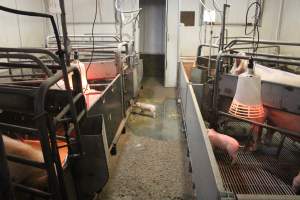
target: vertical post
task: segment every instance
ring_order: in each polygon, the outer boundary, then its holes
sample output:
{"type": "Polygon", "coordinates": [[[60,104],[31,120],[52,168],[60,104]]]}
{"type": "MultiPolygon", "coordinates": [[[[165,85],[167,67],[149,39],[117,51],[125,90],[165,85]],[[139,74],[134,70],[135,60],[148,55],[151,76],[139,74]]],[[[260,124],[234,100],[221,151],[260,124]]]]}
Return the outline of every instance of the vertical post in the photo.
{"type": "Polygon", "coordinates": [[[223,61],[221,55],[222,57],[222,52],[219,52],[218,57],[217,55],[216,71],[216,75],[214,83],[213,94],[213,119],[209,120],[211,121],[211,128],[217,128],[218,114],[218,97],[219,93],[218,92],[219,86],[219,82],[221,70],[221,68],[223,65],[223,61]]]}
{"type": "Polygon", "coordinates": [[[227,4],[224,4],[223,7],[223,11],[222,22],[222,26],[220,35],[220,39],[219,50],[218,48],[219,52],[221,50],[223,50],[224,46],[224,41],[225,31],[226,15],[227,8],[231,6],[227,4]]]}
{"type": "Polygon", "coordinates": [[[64,49],[65,53],[66,61],[67,66],[70,66],[70,41],[68,37],[67,27],[66,22],[66,18],[65,7],[64,0],[59,0],[61,11],[61,19],[62,31],[63,37],[64,49]]]}
{"type": "Polygon", "coordinates": [[[15,199],[14,195],[12,191],[11,183],[9,173],[7,162],[4,145],[2,134],[0,134],[0,199],[10,200],[14,200],[15,199]]]}

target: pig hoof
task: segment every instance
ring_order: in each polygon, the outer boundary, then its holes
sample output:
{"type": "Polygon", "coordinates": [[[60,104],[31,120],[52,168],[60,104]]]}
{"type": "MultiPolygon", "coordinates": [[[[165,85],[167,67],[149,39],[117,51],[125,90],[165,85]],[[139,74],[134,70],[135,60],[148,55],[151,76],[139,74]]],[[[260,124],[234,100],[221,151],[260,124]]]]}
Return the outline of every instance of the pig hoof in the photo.
{"type": "Polygon", "coordinates": [[[192,173],[192,166],[190,161],[189,164],[189,172],[192,173]]]}
{"type": "Polygon", "coordinates": [[[266,137],[263,141],[264,144],[270,146],[272,142],[272,139],[267,138],[266,137]]]}
{"type": "Polygon", "coordinates": [[[122,130],[122,134],[125,134],[126,132],[126,128],[125,126],[122,130]]]}
{"type": "Polygon", "coordinates": [[[257,151],[257,145],[253,145],[249,146],[249,151],[253,152],[257,151]]]}
{"type": "Polygon", "coordinates": [[[111,147],[111,152],[110,150],[111,155],[116,155],[117,153],[117,148],[115,144],[114,144],[112,148],[111,147]]]}
{"type": "Polygon", "coordinates": [[[235,159],[233,159],[231,163],[231,165],[233,165],[237,164],[237,160],[235,159]]]}

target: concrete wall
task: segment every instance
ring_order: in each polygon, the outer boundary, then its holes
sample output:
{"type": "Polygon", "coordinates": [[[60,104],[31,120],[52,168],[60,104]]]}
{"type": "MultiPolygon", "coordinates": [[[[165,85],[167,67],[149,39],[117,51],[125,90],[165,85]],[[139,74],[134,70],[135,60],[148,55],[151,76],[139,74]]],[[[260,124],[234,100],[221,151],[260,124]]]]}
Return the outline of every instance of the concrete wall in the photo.
{"type": "MultiPolygon", "coordinates": [[[[294,42],[300,42],[300,22],[299,18],[300,4],[300,0],[264,0],[264,11],[262,21],[262,25],[260,28],[260,38],[268,40],[280,40],[294,42]],[[280,5],[281,1],[283,1],[282,17],[278,16],[281,10],[280,5]]],[[[195,27],[180,27],[180,49],[181,47],[180,56],[195,56],[197,51],[197,46],[201,43],[209,43],[210,36],[210,28],[208,25],[205,32],[205,25],[197,22],[200,19],[199,15],[201,8],[199,0],[181,0],[181,10],[192,10],[199,14],[196,14],[196,20],[195,27]],[[206,42],[205,39],[205,34],[206,32],[206,42]]],[[[228,3],[231,4],[226,21],[229,23],[244,23],[247,5],[253,1],[251,0],[228,0],[228,3]]],[[[244,31],[244,25],[238,25],[227,25],[228,33],[229,36],[245,36],[244,31]]],[[[300,55],[300,48],[291,48],[281,47],[281,53],[291,55],[300,55]]],[[[218,25],[221,16],[217,15],[217,24],[213,26],[213,36],[219,36],[220,30],[220,25],[218,25]]],[[[213,8],[211,1],[206,1],[209,8],[213,8]]],[[[215,0],[221,5],[222,0],[215,0]]],[[[269,52],[275,51],[272,48],[269,52]]]]}
{"type": "MultiPolygon", "coordinates": [[[[0,34],[0,46],[11,47],[44,47],[45,36],[47,31],[47,25],[45,19],[29,17],[25,16],[19,16],[1,11],[0,12],[0,25],[1,29],[0,34]]],[[[16,9],[20,9],[28,11],[44,12],[45,8],[44,1],[32,0],[0,0],[0,4],[4,6],[16,9]]]]}

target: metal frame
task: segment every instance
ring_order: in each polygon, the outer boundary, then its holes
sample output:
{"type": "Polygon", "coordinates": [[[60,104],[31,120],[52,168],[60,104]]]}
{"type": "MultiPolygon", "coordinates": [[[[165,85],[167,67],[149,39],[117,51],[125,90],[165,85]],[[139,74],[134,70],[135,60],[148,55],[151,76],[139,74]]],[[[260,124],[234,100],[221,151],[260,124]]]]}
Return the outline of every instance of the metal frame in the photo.
{"type": "MultiPolygon", "coordinates": [[[[254,42],[250,40],[233,40],[225,47],[225,51],[221,51],[218,55],[217,58],[217,62],[216,75],[214,83],[213,100],[213,105],[214,119],[212,122],[212,127],[217,128],[217,123],[219,114],[220,115],[226,115],[227,117],[236,118],[240,120],[243,120],[236,117],[226,113],[220,112],[218,109],[219,90],[215,88],[219,88],[219,84],[220,78],[222,71],[221,69],[223,65],[223,58],[234,58],[245,59],[249,60],[251,58],[255,61],[266,62],[270,63],[285,64],[291,65],[300,66],[299,57],[273,56],[272,54],[271,58],[266,58],[255,56],[254,57],[250,56],[242,56],[234,55],[226,53],[226,48],[232,48],[235,44],[239,43],[243,43],[254,42]],[[278,59],[273,59],[276,58],[278,59]]],[[[289,136],[293,136],[299,138],[299,134],[296,133],[288,130],[282,129],[264,124],[259,123],[249,120],[246,121],[248,122],[266,128],[272,129],[281,132],[279,133],[285,134],[289,136]]],[[[258,43],[262,44],[279,45],[292,46],[300,46],[300,43],[279,42],[275,41],[267,41],[263,40],[258,43]]],[[[263,56],[269,56],[264,54],[263,56]]]]}
{"type": "MultiPolygon", "coordinates": [[[[265,199],[276,200],[284,198],[287,199],[299,199],[299,196],[285,195],[286,196],[278,195],[265,195],[259,194],[255,195],[251,194],[252,195],[235,194],[229,191],[224,191],[223,181],[220,174],[220,170],[218,169],[218,165],[209,140],[207,136],[207,131],[196,98],[197,95],[192,87],[201,86],[201,84],[194,84],[190,82],[187,77],[183,66],[180,63],[178,77],[178,86],[177,84],[179,102],[180,102],[183,120],[183,126],[184,132],[187,138],[188,146],[188,155],[190,159],[192,170],[192,178],[194,185],[197,199],[242,199],[253,199],[260,200],[265,199]]],[[[275,127],[267,127],[271,129],[275,127]]]]}
{"type": "MultiPolygon", "coordinates": [[[[11,161],[47,170],[49,192],[42,191],[19,184],[13,183],[14,188],[30,194],[44,198],[49,198],[57,200],[64,199],[69,199],[64,181],[64,177],[60,159],[58,155],[58,147],[56,141],[57,137],[55,132],[57,123],[61,123],[65,124],[65,139],[69,147],[69,155],[70,159],[83,155],[82,154],[80,135],[79,122],[84,118],[86,111],[85,104],[82,92],[80,74],[76,68],[67,68],[65,60],[66,53],[62,50],[60,40],[54,18],[50,15],[42,13],[23,11],[0,6],[1,11],[7,12],[19,15],[23,15],[50,19],[54,32],[56,40],[58,57],[49,51],[38,49],[27,49],[1,48],[0,51],[7,54],[1,54],[1,58],[14,59],[30,59],[35,63],[34,65],[24,64],[21,67],[42,68],[48,78],[37,82],[28,82],[31,83],[39,83],[39,86],[23,86],[21,81],[21,85],[12,83],[8,84],[0,83],[1,106],[3,111],[8,111],[17,115],[21,113],[27,114],[31,113],[34,124],[33,128],[17,124],[17,122],[11,122],[1,121],[0,126],[1,130],[9,130],[18,132],[24,134],[30,134],[39,138],[41,145],[44,159],[44,163],[40,163],[8,155],[7,159],[11,161]],[[46,107],[47,105],[46,101],[51,92],[50,88],[63,78],[66,90],[64,91],[67,102],[59,112],[53,119],[53,113],[49,113],[46,107]],[[53,75],[48,67],[40,59],[33,55],[36,53],[47,54],[57,63],[56,67],[61,70],[53,75]],[[68,75],[69,73],[73,73],[73,90],[71,90],[68,75]],[[76,133],[76,137],[71,139],[73,140],[71,148],[71,140],[70,133],[74,130],[76,133]],[[17,98],[20,102],[11,102],[11,97],[17,98]],[[8,54],[13,51],[16,54],[8,54]],[[75,144],[76,148],[73,148],[75,144]]],[[[10,63],[5,66],[9,67],[20,68],[21,63],[10,63]]],[[[1,167],[6,163],[0,163],[1,167]]],[[[13,195],[11,195],[10,199],[13,199],[13,195]]],[[[6,64],[1,63],[2,66],[6,64]]]]}
{"type": "Polygon", "coordinates": [[[213,200],[222,199],[232,200],[235,199],[234,194],[228,191],[225,191],[222,182],[221,174],[220,174],[216,160],[207,134],[207,130],[204,123],[193,88],[193,84],[189,82],[183,67],[182,63],[180,63],[178,69],[179,69],[177,85],[179,102],[180,102],[186,137],[187,137],[188,149],[192,170],[192,178],[195,188],[196,196],[198,200],[207,199],[213,200]]]}

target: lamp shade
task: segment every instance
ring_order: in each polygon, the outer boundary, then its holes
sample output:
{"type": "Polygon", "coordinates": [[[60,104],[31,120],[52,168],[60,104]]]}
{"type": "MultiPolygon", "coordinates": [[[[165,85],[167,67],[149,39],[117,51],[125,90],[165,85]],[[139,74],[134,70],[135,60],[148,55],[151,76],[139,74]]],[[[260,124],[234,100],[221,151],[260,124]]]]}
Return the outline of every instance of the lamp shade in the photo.
{"type": "Polygon", "coordinates": [[[243,74],[238,77],[238,81],[235,95],[229,110],[229,113],[238,117],[249,119],[256,119],[264,117],[264,112],[263,105],[261,99],[261,82],[260,77],[254,75],[248,74],[243,74]]]}

